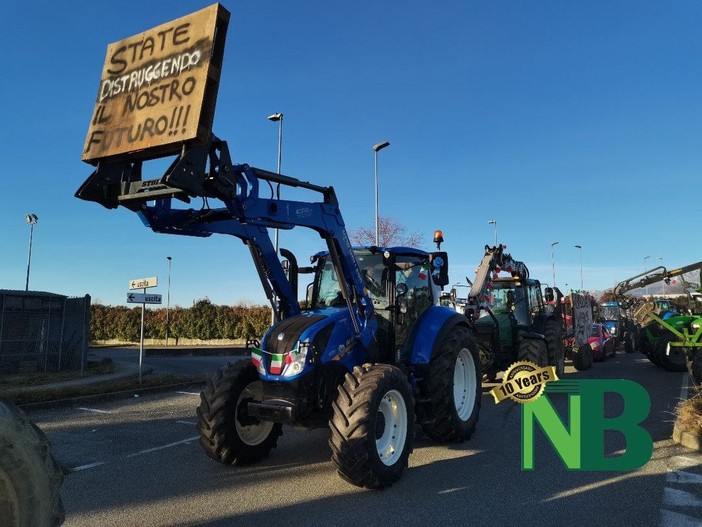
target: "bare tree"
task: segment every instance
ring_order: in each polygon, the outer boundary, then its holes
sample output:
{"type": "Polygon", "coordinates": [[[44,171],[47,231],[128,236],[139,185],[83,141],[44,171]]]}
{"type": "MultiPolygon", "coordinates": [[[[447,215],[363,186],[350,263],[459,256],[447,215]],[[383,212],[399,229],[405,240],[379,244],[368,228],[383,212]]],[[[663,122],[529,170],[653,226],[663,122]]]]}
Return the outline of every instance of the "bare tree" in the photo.
{"type": "MultiPolygon", "coordinates": [[[[378,231],[379,245],[382,247],[397,246],[420,247],[425,237],[421,233],[416,231],[408,234],[407,230],[397,219],[389,217],[379,217],[379,233],[378,231]]],[[[375,245],[375,226],[369,227],[363,226],[348,233],[352,244],[357,245],[375,245]]]]}

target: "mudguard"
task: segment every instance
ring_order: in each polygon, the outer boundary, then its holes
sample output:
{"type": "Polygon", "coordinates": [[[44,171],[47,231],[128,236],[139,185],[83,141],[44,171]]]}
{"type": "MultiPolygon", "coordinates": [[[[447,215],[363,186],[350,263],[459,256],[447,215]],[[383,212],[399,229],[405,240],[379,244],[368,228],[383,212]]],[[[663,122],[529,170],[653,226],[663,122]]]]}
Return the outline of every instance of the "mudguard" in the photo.
{"type": "Polygon", "coordinates": [[[462,325],[469,327],[468,319],[463,315],[446,306],[431,306],[414,325],[403,347],[403,358],[413,365],[429,364],[436,348],[441,345],[447,333],[455,326],[462,325]]]}

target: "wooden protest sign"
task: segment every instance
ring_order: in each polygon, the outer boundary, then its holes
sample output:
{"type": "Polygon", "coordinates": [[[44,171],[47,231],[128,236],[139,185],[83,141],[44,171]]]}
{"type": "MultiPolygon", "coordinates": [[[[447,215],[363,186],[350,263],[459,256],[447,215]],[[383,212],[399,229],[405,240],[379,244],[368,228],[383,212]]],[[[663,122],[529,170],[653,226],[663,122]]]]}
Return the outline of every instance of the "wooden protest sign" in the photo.
{"type": "Polygon", "coordinates": [[[95,164],[99,159],[116,156],[134,159],[153,157],[179,153],[182,143],[194,140],[208,140],[211,131],[229,16],[229,12],[218,3],[204,9],[112,44],[108,46],[96,101],[81,160],[95,164]]]}

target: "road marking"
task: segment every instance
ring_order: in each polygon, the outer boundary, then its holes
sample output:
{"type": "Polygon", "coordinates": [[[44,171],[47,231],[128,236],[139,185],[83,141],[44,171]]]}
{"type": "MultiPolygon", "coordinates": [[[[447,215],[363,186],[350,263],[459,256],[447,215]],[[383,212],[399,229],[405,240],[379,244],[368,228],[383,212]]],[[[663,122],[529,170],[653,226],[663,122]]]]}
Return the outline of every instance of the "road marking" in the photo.
{"type": "Polygon", "coordinates": [[[89,408],[83,407],[79,407],[78,410],[97,413],[108,414],[116,413],[117,412],[89,408]]]}
{"type": "Polygon", "coordinates": [[[189,443],[198,439],[199,439],[199,436],[193,436],[195,437],[188,438],[183,440],[160,446],[140,451],[126,456],[126,458],[130,458],[149,453],[179,445],[189,443]]]}
{"type": "Polygon", "coordinates": [[[700,527],[700,520],[696,518],[679,513],[661,509],[661,514],[659,527],[700,527]]]}
{"type": "Polygon", "coordinates": [[[664,490],[663,505],[668,506],[697,507],[702,507],[702,498],[692,493],[666,487],[664,490]]]}
{"type": "Polygon", "coordinates": [[[676,456],[671,458],[669,464],[674,465],[681,468],[688,468],[693,467],[699,465],[699,461],[686,456],[676,456]]]}
{"type": "Polygon", "coordinates": [[[684,484],[702,484],[702,474],[699,474],[682,471],[675,471],[669,470],[666,478],[667,482],[677,483],[684,484]]]}
{"type": "Polygon", "coordinates": [[[199,396],[200,394],[200,392],[190,392],[180,391],[176,391],[175,393],[183,395],[188,395],[199,396]]]}
{"type": "Polygon", "coordinates": [[[189,425],[193,426],[196,425],[196,422],[186,421],[179,420],[175,422],[181,424],[189,425]]]}
{"type": "Polygon", "coordinates": [[[107,464],[104,462],[99,461],[101,462],[96,462],[89,464],[83,465],[76,467],[69,469],[74,472],[88,469],[107,464]]]}

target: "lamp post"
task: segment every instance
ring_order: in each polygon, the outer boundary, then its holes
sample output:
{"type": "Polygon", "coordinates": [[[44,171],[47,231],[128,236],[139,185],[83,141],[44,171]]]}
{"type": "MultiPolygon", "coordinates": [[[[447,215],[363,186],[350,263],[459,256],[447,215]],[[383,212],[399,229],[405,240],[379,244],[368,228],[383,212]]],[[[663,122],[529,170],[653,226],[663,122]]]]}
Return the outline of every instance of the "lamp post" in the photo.
{"type": "MultiPolygon", "coordinates": [[[[667,294],[667,285],[664,279],[663,284],[663,288],[664,296],[668,295],[667,294]]],[[[663,257],[657,257],[657,261],[658,259],[660,262],[660,266],[663,266],[663,257]]]]}
{"type": "Polygon", "coordinates": [[[574,246],[574,247],[579,249],[580,255],[580,292],[582,293],[584,292],[583,279],[583,267],[582,250],[582,246],[578,244],[574,246]]]}
{"type": "MultiPolygon", "coordinates": [[[[278,112],[268,116],[268,120],[279,123],[278,136],[277,163],[277,173],[281,175],[282,155],[283,123],[283,113],[278,112]]],[[[274,246],[277,256],[279,245],[278,239],[279,235],[279,230],[277,227],[274,231],[274,246]]],[[[276,188],[276,199],[280,199],[280,183],[277,183],[276,188]]]]}
{"type": "Polygon", "coordinates": [[[383,141],[378,143],[373,146],[375,162],[375,245],[379,247],[379,208],[378,175],[378,153],[381,149],[385,148],[391,144],[387,141],[383,141]]]}
{"type": "MultiPolygon", "coordinates": [[[[650,257],[651,256],[646,256],[643,258],[644,266],[644,274],[647,270],[647,261],[650,257]]],[[[648,285],[646,285],[645,290],[645,295],[648,296],[649,292],[648,285]]]]}
{"type": "Polygon", "coordinates": [[[168,256],[166,258],[168,262],[168,274],[167,297],[166,320],[166,333],[165,344],[168,348],[169,336],[169,319],[170,297],[171,275],[171,269],[172,257],[168,256]]]}
{"type": "Polygon", "coordinates": [[[553,287],[556,287],[555,262],[555,248],[554,250],[555,245],[560,244],[558,243],[560,242],[556,241],[551,243],[552,268],[553,278],[553,287]]]}
{"type": "MultiPolygon", "coordinates": [[[[279,112],[267,116],[269,121],[279,123],[278,132],[277,166],[277,173],[281,175],[282,157],[283,122],[283,113],[279,112]]],[[[277,318],[277,309],[278,301],[277,296],[274,295],[272,299],[273,307],[271,317],[271,323],[274,324],[277,318]]],[[[274,248],[277,259],[279,252],[279,230],[276,226],[274,230],[274,248]]],[[[276,199],[280,200],[280,183],[276,183],[276,199]]]]}
{"type": "Polygon", "coordinates": [[[496,219],[492,219],[487,222],[489,224],[493,224],[494,226],[494,238],[495,242],[494,244],[496,248],[497,246],[497,239],[498,241],[497,234],[497,221],[496,219]]]}
{"type": "Polygon", "coordinates": [[[26,278],[25,291],[28,291],[30,271],[32,250],[33,234],[33,230],[34,226],[38,221],[38,215],[31,213],[25,216],[26,223],[30,226],[29,248],[28,255],[28,262],[27,267],[26,278]]]}

